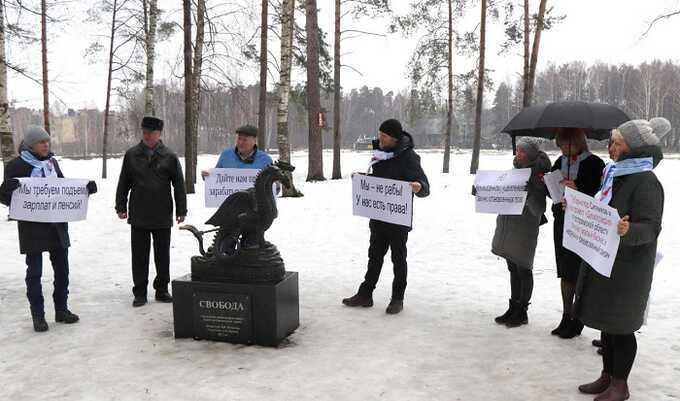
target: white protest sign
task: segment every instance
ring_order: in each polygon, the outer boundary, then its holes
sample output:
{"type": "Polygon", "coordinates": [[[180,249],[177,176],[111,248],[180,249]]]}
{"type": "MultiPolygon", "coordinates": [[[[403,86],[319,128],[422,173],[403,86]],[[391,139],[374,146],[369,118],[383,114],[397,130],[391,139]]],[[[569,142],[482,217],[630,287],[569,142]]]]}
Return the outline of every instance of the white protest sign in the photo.
{"type": "Polygon", "coordinates": [[[476,191],[476,212],[505,215],[521,215],[523,211],[527,195],[526,186],[531,174],[531,169],[526,168],[524,169],[516,169],[505,171],[478,171],[476,175],[474,184],[476,191]]]}
{"type": "Polygon", "coordinates": [[[544,175],[544,182],[547,188],[551,198],[554,204],[561,203],[562,199],[564,198],[565,186],[559,183],[564,179],[564,177],[560,170],[557,170],[544,175]]]}
{"type": "Polygon", "coordinates": [[[365,217],[376,220],[410,227],[412,223],[412,209],[413,201],[412,190],[409,182],[379,178],[355,173],[352,177],[352,182],[353,192],[352,196],[353,204],[353,215],[365,217]]]}
{"type": "Polygon", "coordinates": [[[604,203],[570,188],[566,188],[565,195],[567,203],[563,234],[563,246],[577,254],[599,273],[606,277],[610,277],[620,242],[620,238],[617,232],[617,227],[620,217],[617,210],[604,203]]]}
{"type": "Polygon", "coordinates": [[[9,213],[9,217],[13,220],[49,223],[58,223],[85,220],[87,215],[88,203],[88,192],[86,186],[89,180],[85,179],[69,179],[52,177],[48,178],[39,178],[18,178],[20,185],[13,193],[9,213]]]}
{"type": "Polygon", "coordinates": [[[205,179],[205,206],[208,208],[216,208],[220,206],[229,195],[253,187],[257,176],[260,170],[256,169],[214,168],[209,170],[209,174],[205,179]]]}

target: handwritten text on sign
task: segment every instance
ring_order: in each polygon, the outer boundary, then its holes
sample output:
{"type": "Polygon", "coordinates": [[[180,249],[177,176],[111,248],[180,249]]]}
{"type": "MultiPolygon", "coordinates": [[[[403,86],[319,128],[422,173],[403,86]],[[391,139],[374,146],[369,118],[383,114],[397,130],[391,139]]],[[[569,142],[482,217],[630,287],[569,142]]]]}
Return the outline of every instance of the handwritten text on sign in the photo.
{"type": "Polygon", "coordinates": [[[610,277],[620,242],[620,238],[617,232],[617,226],[620,219],[617,210],[587,195],[581,193],[570,188],[566,188],[565,195],[567,206],[565,217],[563,236],[563,246],[577,254],[598,272],[606,277],[610,277]]]}
{"type": "Polygon", "coordinates": [[[257,176],[260,170],[256,169],[226,169],[216,168],[209,170],[209,174],[205,179],[205,205],[209,208],[216,208],[220,206],[229,195],[253,187],[257,176]]]}
{"type": "Polygon", "coordinates": [[[476,212],[505,215],[521,215],[523,211],[527,195],[526,186],[531,174],[531,169],[514,169],[506,171],[478,171],[475,180],[474,185],[476,189],[476,212]]]}
{"type": "Polygon", "coordinates": [[[412,223],[412,209],[413,201],[411,185],[407,182],[380,178],[359,174],[354,174],[352,178],[353,194],[353,215],[360,216],[381,221],[410,227],[412,223]]]}
{"type": "Polygon", "coordinates": [[[41,178],[19,178],[20,186],[13,192],[9,216],[13,220],[50,223],[58,223],[85,220],[87,215],[88,203],[88,192],[86,186],[89,180],[85,179],[41,178]]]}

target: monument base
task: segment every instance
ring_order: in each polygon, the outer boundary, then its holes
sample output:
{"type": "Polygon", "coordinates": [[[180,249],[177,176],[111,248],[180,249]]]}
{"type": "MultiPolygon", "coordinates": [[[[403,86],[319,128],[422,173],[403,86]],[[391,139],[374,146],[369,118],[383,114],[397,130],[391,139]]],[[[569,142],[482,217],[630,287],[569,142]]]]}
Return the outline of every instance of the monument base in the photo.
{"type": "Polygon", "coordinates": [[[174,328],[175,338],[191,338],[245,344],[254,344],[266,346],[276,346],[299,326],[299,297],[297,272],[286,272],[282,280],[275,283],[242,283],[193,281],[190,273],[172,281],[174,328]]]}

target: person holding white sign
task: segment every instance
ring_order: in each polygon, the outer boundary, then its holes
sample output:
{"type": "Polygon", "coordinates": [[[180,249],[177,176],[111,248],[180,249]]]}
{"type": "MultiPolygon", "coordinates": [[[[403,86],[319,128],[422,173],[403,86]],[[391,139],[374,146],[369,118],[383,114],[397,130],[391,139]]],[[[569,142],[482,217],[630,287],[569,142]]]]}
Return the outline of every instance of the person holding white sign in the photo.
{"type": "MultiPolygon", "coordinates": [[[[394,224],[371,219],[369,225],[370,233],[369,257],[367,271],[363,282],[354,296],[342,300],[343,304],[352,307],[369,307],[373,306],[372,294],[377,284],[387,250],[391,248],[391,254],[394,270],[394,276],[391,300],[386,310],[387,314],[398,314],[403,308],[403,302],[407,281],[407,251],[406,244],[411,227],[394,224]]],[[[369,165],[370,175],[377,177],[409,182],[413,194],[422,198],[429,195],[429,182],[420,164],[420,157],[415,153],[412,136],[403,130],[399,121],[395,119],[389,119],[380,124],[378,139],[373,142],[374,153],[369,165]]]]}
{"type": "MultiPolygon", "coordinates": [[[[589,152],[585,130],[578,128],[561,128],[556,133],[555,140],[562,153],[552,166],[551,172],[558,172],[564,178],[560,183],[564,194],[564,187],[568,187],[590,196],[594,195],[600,187],[601,175],[605,165],[601,158],[589,152]]],[[[559,324],[550,334],[563,338],[572,338],[580,334],[583,328],[582,322],[573,316],[573,303],[576,285],[582,260],[579,256],[562,245],[565,215],[560,199],[553,199],[552,211],[554,218],[553,232],[557,277],[561,280],[560,284],[563,309],[562,319],[559,324]]]]}
{"type": "MultiPolygon", "coordinates": [[[[273,163],[272,158],[265,152],[258,149],[257,144],[257,139],[258,129],[251,125],[246,125],[239,127],[236,131],[236,144],[234,148],[230,148],[224,149],[219,158],[215,168],[231,168],[254,169],[261,170],[267,167],[273,163]]],[[[210,172],[204,169],[201,173],[203,178],[209,176],[210,172]]]]}
{"type": "Polygon", "coordinates": [[[661,229],[664,201],[664,190],[653,171],[663,157],[659,144],[661,136],[670,131],[670,123],[664,117],[650,120],[634,120],[626,122],[612,132],[609,148],[609,155],[613,161],[606,166],[601,187],[594,198],[616,209],[621,217],[617,227],[620,243],[610,277],[603,276],[586,263],[582,266],[576,291],[575,310],[577,317],[587,326],[601,331],[601,339],[603,347],[603,367],[599,378],[593,382],[579,386],[580,392],[599,395],[596,399],[604,401],[620,401],[628,399],[630,395],[627,383],[637,352],[635,333],[643,324],[645,311],[650,292],[657,249],[657,239],[661,229]]]}
{"type": "MultiPolygon", "coordinates": [[[[43,266],[42,252],[49,252],[54,274],[54,287],[53,298],[55,310],[55,321],[69,324],[78,322],[79,317],[68,309],[69,264],[68,259],[68,250],[70,243],[67,223],[47,223],[24,221],[17,221],[20,254],[25,254],[27,267],[25,282],[35,332],[46,332],[49,328],[44,316],[44,301],[41,281],[43,266]]],[[[28,127],[19,150],[19,156],[8,163],[4,171],[4,180],[0,188],[0,202],[9,206],[14,192],[20,185],[17,177],[45,177],[64,178],[58,163],[50,149],[50,136],[42,127],[28,127]]],[[[98,191],[95,182],[91,180],[86,186],[89,195],[98,191]]]]}
{"type": "Polygon", "coordinates": [[[506,259],[507,265],[510,275],[511,296],[509,300],[509,306],[505,313],[495,318],[495,322],[510,327],[517,327],[528,323],[527,311],[533,290],[533,276],[532,271],[539,230],[539,226],[545,222],[546,196],[547,191],[541,177],[550,169],[550,161],[546,153],[540,150],[538,141],[532,138],[523,137],[518,140],[516,150],[516,155],[513,161],[514,169],[531,168],[531,175],[527,184],[527,198],[521,215],[498,215],[496,222],[496,228],[492,244],[492,253],[506,259]]]}

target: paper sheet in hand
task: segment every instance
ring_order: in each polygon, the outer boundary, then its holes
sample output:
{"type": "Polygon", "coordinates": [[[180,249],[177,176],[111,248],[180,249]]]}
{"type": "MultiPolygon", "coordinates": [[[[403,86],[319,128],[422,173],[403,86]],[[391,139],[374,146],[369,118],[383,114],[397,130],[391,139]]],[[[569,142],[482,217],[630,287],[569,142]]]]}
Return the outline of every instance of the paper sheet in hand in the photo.
{"type": "Polygon", "coordinates": [[[557,170],[544,175],[544,182],[547,188],[551,198],[554,204],[560,203],[564,197],[565,188],[560,182],[565,179],[560,170],[557,170]]]}

